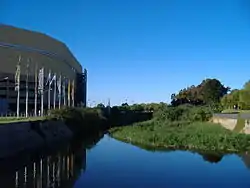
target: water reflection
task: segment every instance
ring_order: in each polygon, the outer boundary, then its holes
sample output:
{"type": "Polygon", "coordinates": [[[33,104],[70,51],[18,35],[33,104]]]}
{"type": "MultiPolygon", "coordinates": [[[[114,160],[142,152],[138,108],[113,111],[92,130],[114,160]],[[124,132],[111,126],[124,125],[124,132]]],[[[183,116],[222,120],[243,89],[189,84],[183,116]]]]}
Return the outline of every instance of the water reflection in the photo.
{"type": "Polygon", "coordinates": [[[206,153],[196,152],[198,153],[202,156],[203,160],[211,163],[219,163],[222,159],[224,156],[223,154],[213,153],[206,153]]]}
{"type": "Polygon", "coordinates": [[[247,168],[250,169],[250,153],[248,152],[244,152],[246,153],[240,154],[240,156],[241,158],[247,168]]]}
{"type": "MultiPolygon", "coordinates": [[[[196,151],[192,151],[188,150],[189,152],[198,154],[202,157],[204,161],[211,163],[219,163],[226,155],[230,155],[227,153],[220,153],[212,152],[196,151]]],[[[145,150],[152,152],[167,152],[180,151],[178,150],[171,149],[165,148],[153,147],[151,146],[143,145],[135,143],[129,143],[131,144],[145,150]]],[[[249,168],[250,170],[250,153],[247,152],[243,154],[240,154],[241,157],[244,162],[249,168]]]]}
{"type": "Polygon", "coordinates": [[[93,139],[88,139],[87,142],[74,142],[62,147],[57,151],[47,151],[39,153],[35,155],[27,155],[17,156],[11,159],[7,159],[3,161],[0,161],[0,185],[4,185],[4,187],[12,188],[21,188],[25,187],[40,188],[50,188],[69,187],[73,187],[74,183],[81,173],[85,171],[86,167],[86,151],[85,147],[90,145],[93,146],[102,138],[98,136],[93,139]]]}

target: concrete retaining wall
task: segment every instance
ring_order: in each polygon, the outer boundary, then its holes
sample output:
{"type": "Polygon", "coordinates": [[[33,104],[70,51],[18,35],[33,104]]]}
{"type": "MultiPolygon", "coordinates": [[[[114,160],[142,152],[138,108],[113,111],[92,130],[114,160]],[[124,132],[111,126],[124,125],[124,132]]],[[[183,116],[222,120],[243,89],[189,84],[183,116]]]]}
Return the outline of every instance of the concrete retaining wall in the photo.
{"type": "Polygon", "coordinates": [[[4,124],[0,126],[0,158],[3,158],[14,155],[18,153],[23,151],[27,151],[38,148],[48,146],[51,144],[67,139],[70,139],[73,135],[69,128],[61,121],[36,121],[34,122],[22,122],[16,123],[4,124]]]}
{"type": "MultiPolygon", "coordinates": [[[[217,114],[213,116],[212,121],[213,123],[217,123],[221,125],[225,128],[230,130],[234,130],[237,124],[238,118],[237,120],[238,116],[237,114],[233,114],[232,118],[231,115],[232,114],[222,114],[221,116],[217,114]]],[[[241,133],[250,134],[250,120],[248,119],[243,118],[242,117],[241,115],[242,120],[243,119],[244,119],[245,123],[244,128],[240,131],[241,133]]]]}

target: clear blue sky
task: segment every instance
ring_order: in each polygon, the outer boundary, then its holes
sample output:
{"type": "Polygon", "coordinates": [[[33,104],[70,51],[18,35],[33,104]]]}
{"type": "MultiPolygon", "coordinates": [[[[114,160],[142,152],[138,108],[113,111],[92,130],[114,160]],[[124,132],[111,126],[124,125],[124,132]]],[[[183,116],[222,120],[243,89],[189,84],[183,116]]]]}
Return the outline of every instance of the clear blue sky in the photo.
{"type": "Polygon", "coordinates": [[[184,87],[199,83],[202,79],[210,77],[219,79],[225,84],[235,88],[241,87],[250,77],[250,4],[245,0],[115,0],[83,0],[59,1],[45,0],[41,1],[31,0],[0,0],[0,22],[46,33],[66,43],[83,66],[87,68],[89,73],[88,92],[88,99],[106,103],[109,97],[112,104],[119,104],[125,100],[137,102],[170,101],[170,94],[184,87]]]}

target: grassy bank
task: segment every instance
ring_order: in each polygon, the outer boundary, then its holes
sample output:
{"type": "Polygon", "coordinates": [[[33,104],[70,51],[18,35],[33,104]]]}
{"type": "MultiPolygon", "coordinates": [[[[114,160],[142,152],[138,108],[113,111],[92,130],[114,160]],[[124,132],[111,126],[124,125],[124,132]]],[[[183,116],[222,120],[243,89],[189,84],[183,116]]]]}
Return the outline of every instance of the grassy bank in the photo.
{"type": "Polygon", "coordinates": [[[140,123],[136,123],[131,126],[122,127],[110,129],[111,136],[120,140],[156,147],[179,149],[189,149],[194,150],[213,151],[238,152],[250,149],[250,135],[241,134],[227,130],[219,125],[206,122],[211,116],[210,110],[205,108],[181,107],[176,107],[174,108],[164,109],[158,112],[152,120],[140,123]]]}
{"type": "Polygon", "coordinates": [[[0,125],[3,124],[12,123],[21,122],[34,121],[43,120],[46,118],[44,117],[27,117],[29,118],[23,117],[18,117],[20,118],[14,117],[0,117],[0,125]]]}

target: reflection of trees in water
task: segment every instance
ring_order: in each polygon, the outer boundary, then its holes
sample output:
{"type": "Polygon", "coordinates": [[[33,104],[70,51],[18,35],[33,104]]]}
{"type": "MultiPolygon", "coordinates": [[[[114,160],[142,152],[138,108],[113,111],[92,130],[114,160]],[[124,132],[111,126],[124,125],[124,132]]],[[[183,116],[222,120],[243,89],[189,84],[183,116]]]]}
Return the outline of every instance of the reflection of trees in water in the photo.
{"type": "Polygon", "coordinates": [[[202,157],[204,160],[205,161],[212,163],[217,163],[221,161],[223,157],[223,154],[213,153],[206,153],[202,152],[204,153],[198,152],[202,157]]]}
{"type": "Polygon", "coordinates": [[[240,157],[247,168],[250,169],[250,153],[249,152],[245,152],[239,155],[239,157],[240,157]]]}
{"type": "Polygon", "coordinates": [[[4,185],[4,187],[12,188],[21,187],[31,187],[44,188],[51,187],[55,188],[64,187],[73,187],[74,183],[79,176],[82,171],[85,171],[86,167],[86,151],[85,146],[90,144],[90,142],[93,147],[101,138],[99,135],[99,140],[95,138],[91,140],[90,137],[87,142],[83,142],[75,141],[56,152],[48,154],[41,153],[35,156],[28,155],[28,154],[23,157],[16,156],[15,158],[4,161],[0,161],[0,185],[4,185]]]}
{"type": "MultiPolygon", "coordinates": [[[[198,151],[182,150],[185,151],[191,152],[193,153],[197,153],[202,156],[203,160],[211,163],[217,163],[221,161],[224,155],[227,155],[225,154],[220,153],[202,152],[198,151]]],[[[156,147],[145,145],[143,145],[135,143],[130,143],[133,145],[145,150],[152,152],[169,152],[178,151],[178,149],[163,148],[162,146],[162,148],[156,147]]],[[[250,162],[250,159],[249,160],[250,162]]]]}

